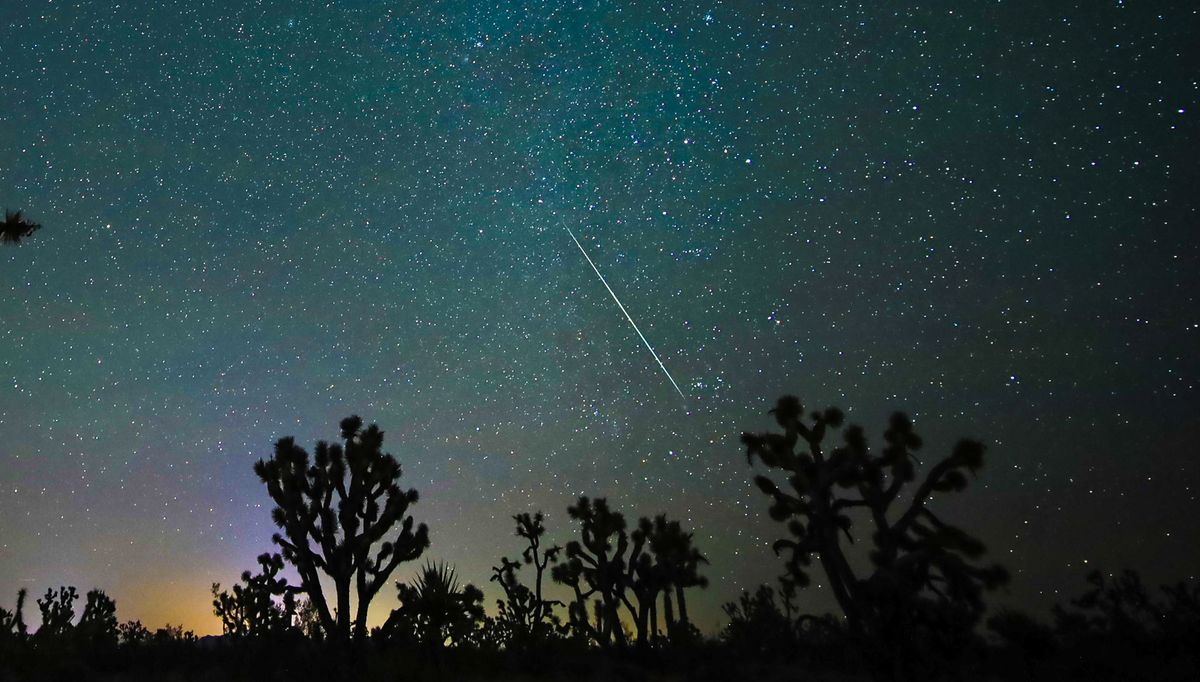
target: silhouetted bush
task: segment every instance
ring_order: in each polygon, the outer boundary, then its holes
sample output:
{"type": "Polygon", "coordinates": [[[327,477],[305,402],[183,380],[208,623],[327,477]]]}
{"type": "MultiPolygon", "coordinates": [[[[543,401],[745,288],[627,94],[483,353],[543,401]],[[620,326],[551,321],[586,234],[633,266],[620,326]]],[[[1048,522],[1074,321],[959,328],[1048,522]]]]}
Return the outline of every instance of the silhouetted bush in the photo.
{"type": "Polygon", "coordinates": [[[730,622],[720,632],[720,639],[736,657],[750,657],[766,661],[776,660],[799,661],[811,666],[817,664],[823,667],[845,666],[849,659],[847,652],[849,641],[838,620],[830,614],[820,615],[800,614],[794,604],[795,586],[785,578],[780,581],[779,593],[769,585],[761,585],[753,594],[744,590],[738,600],[724,604],[722,608],[730,622]]]}
{"type": "Polygon", "coordinates": [[[122,645],[135,646],[143,645],[149,641],[151,637],[151,632],[138,620],[132,620],[118,625],[118,632],[119,640],[122,645]]]}
{"type": "Polygon", "coordinates": [[[743,591],[738,601],[725,603],[722,608],[729,621],[721,633],[721,639],[743,656],[772,657],[782,657],[792,654],[799,643],[794,621],[777,603],[775,590],[770,585],[761,585],[754,594],[743,591]]]}
{"type": "Polygon", "coordinates": [[[1087,576],[1088,590],[1070,601],[1070,607],[1054,606],[1057,632],[1068,660],[1082,673],[1109,679],[1131,679],[1148,676],[1154,679],[1173,679],[1182,672],[1200,670],[1200,583],[1193,581],[1160,587],[1161,596],[1157,599],[1148,592],[1137,571],[1127,570],[1113,577],[1095,570],[1087,576]]]}

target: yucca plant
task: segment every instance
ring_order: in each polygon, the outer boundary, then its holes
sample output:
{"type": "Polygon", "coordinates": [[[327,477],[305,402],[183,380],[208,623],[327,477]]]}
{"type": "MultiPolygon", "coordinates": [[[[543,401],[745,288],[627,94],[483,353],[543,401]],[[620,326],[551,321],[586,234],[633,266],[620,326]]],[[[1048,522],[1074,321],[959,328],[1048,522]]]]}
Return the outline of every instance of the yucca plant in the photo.
{"type": "Polygon", "coordinates": [[[381,631],[383,638],[415,643],[432,649],[459,646],[473,642],[485,618],[482,602],[483,593],[471,584],[461,586],[454,568],[443,562],[436,563],[428,562],[411,584],[397,583],[400,606],[391,613],[381,631]]]}

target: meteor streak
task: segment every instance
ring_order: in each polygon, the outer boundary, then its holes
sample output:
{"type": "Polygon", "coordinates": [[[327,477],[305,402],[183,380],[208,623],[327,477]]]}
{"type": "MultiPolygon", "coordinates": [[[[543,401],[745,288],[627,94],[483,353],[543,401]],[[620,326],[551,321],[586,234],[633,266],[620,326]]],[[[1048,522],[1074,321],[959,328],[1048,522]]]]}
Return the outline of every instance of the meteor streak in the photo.
{"type": "Polygon", "coordinates": [[[613,290],[609,285],[582,245],[568,226],[562,224],[611,296],[652,355],[655,360],[679,395],[686,401],[686,397],[642,332],[640,330],[613,290]]]}

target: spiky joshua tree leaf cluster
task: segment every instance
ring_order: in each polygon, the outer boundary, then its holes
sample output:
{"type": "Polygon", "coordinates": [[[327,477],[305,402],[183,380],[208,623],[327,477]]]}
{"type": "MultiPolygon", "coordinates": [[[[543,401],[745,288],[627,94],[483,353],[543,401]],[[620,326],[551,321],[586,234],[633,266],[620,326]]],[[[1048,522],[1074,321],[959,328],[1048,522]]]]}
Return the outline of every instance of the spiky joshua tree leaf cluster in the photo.
{"type": "Polygon", "coordinates": [[[6,210],[4,220],[0,225],[0,244],[17,246],[22,240],[31,236],[40,229],[41,225],[30,221],[24,218],[22,211],[13,212],[6,210]]]}

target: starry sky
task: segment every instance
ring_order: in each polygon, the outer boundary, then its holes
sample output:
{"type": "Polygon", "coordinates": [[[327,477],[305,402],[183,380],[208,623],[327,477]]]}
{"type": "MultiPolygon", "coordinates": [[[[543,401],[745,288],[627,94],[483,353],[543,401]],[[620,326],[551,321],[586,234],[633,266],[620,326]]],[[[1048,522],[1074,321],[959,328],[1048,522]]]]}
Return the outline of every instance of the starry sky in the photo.
{"type": "MultiPolygon", "coordinates": [[[[1089,569],[1140,568],[1151,582],[1197,576],[1200,304],[1197,8],[1186,2],[928,2],[895,11],[878,3],[369,1],[9,0],[0,4],[0,201],[46,226],[28,242],[0,253],[0,604],[10,607],[18,587],[101,586],[117,599],[119,617],[217,632],[208,586],[232,581],[270,546],[269,500],[250,468],[283,435],[310,446],[352,412],[380,425],[421,501],[413,513],[431,526],[431,558],[454,562],[464,579],[484,585],[499,556],[519,551],[509,516],[543,508],[553,540],[572,538],[565,508],[580,494],[603,496],[631,518],[665,512],[694,529],[713,584],[690,605],[708,632],[719,627],[721,603],[781,572],[768,546],[783,531],[768,518],[737,435],[772,425],[765,412],[784,392],[843,407],[877,439],[891,410],[909,411],[927,442],[926,465],[965,435],[990,444],[981,479],[962,496],[933,503],[981,536],[1015,579],[992,600],[1044,614],[1052,602],[1081,592],[1089,569]],[[686,394],[681,400],[565,230],[578,237],[686,394]]],[[[828,595],[816,588],[801,595],[804,610],[832,609],[828,595]]],[[[372,613],[378,621],[395,600],[386,589],[372,613]]]]}

